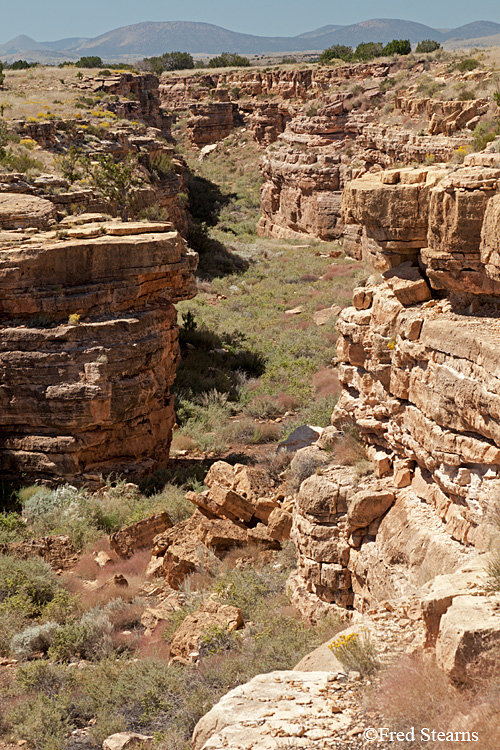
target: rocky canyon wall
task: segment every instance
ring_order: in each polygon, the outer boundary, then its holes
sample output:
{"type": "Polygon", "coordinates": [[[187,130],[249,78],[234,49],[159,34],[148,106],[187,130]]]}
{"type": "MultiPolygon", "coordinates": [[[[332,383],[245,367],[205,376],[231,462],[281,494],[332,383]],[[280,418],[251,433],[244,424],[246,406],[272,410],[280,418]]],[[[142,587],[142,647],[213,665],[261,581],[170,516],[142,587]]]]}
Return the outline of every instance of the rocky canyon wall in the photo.
{"type": "Polygon", "coordinates": [[[26,231],[3,231],[0,235],[0,377],[0,472],[4,478],[29,477],[48,480],[62,479],[88,484],[111,472],[139,475],[149,472],[166,463],[174,418],[173,399],[170,393],[179,357],[175,302],[195,295],[194,272],[197,258],[171,224],[109,221],[100,215],[69,217],[56,227],[53,203],[35,196],[2,194],[0,204],[0,223],[3,228],[26,227],[26,231]]]}
{"type": "Polygon", "coordinates": [[[375,472],[332,465],[322,476],[306,479],[299,492],[292,534],[299,550],[299,570],[293,580],[294,600],[311,616],[333,604],[351,605],[362,611],[385,599],[411,595],[436,575],[452,573],[480,553],[487,552],[498,535],[494,521],[500,489],[500,429],[498,344],[500,339],[500,303],[498,281],[498,226],[500,206],[500,159],[496,154],[470,155],[461,168],[392,170],[355,179],[343,193],[343,220],[359,234],[358,255],[382,270],[353,292],[353,306],[340,313],[338,351],[342,392],[323,440],[333,445],[344,439],[348,425],[355,425],[375,472]]]}

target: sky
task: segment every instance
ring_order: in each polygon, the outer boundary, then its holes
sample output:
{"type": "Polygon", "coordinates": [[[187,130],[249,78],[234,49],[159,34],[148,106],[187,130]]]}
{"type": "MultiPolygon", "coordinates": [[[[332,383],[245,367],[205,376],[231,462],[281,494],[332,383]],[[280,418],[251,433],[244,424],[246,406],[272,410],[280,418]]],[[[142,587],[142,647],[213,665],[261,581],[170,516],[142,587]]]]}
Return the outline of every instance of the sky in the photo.
{"type": "Polygon", "coordinates": [[[94,37],[116,28],[145,21],[200,21],[215,24],[235,31],[264,36],[292,36],[330,24],[346,25],[373,18],[398,18],[420,22],[436,28],[453,28],[475,20],[488,20],[500,23],[500,3],[496,0],[420,0],[414,3],[398,0],[274,0],[178,0],[0,0],[1,14],[0,43],[24,33],[38,41],[51,41],[67,37],[94,37]]]}

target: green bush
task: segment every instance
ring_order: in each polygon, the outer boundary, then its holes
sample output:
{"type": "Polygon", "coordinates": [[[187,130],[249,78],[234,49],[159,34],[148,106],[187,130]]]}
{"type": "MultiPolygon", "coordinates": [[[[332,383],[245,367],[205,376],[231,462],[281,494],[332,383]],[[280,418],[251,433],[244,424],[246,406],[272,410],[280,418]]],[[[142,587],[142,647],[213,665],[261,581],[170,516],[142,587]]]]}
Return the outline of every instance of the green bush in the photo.
{"type": "Polygon", "coordinates": [[[54,633],[48,655],[54,660],[64,662],[69,661],[73,658],[81,658],[94,661],[99,660],[110,654],[112,650],[111,632],[112,626],[107,612],[97,607],[84,613],[79,622],[69,622],[58,628],[54,633]]]}
{"type": "Polygon", "coordinates": [[[319,58],[319,62],[322,63],[330,62],[331,60],[338,59],[348,62],[352,60],[353,56],[353,48],[345,45],[340,45],[336,44],[324,50],[321,54],[319,58]]]}
{"type": "Polygon", "coordinates": [[[382,51],[382,56],[401,55],[407,55],[411,53],[411,44],[409,40],[394,39],[390,43],[386,44],[382,51]]]}
{"type": "Polygon", "coordinates": [[[3,70],[3,64],[1,60],[0,62],[0,85],[2,85],[4,81],[5,76],[3,70]]]}
{"type": "Polygon", "coordinates": [[[418,53],[430,53],[442,48],[439,42],[432,40],[422,40],[417,44],[416,51],[418,53]]]}
{"type": "Polygon", "coordinates": [[[250,60],[247,58],[234,53],[223,52],[221,55],[212,58],[207,62],[207,67],[211,68],[228,67],[246,67],[250,66],[250,60]]]}
{"type": "Polygon", "coordinates": [[[347,635],[340,633],[332,642],[328,647],[341,662],[346,669],[358,671],[362,675],[367,675],[376,671],[380,665],[376,649],[367,630],[363,630],[359,633],[351,633],[347,635]]]}
{"type": "Polygon", "coordinates": [[[458,64],[458,70],[463,73],[472,71],[477,68],[480,64],[478,60],[474,58],[466,58],[458,64]]]}
{"type": "Polygon", "coordinates": [[[24,660],[30,658],[37,652],[45,653],[49,650],[56,632],[60,627],[57,623],[52,622],[48,622],[42,625],[34,624],[29,626],[12,638],[11,647],[11,652],[17,659],[24,660]]]}
{"type": "Polygon", "coordinates": [[[163,55],[144,59],[144,62],[148,68],[158,75],[166,71],[190,69],[194,69],[194,60],[191,54],[177,51],[164,53],[163,55]]]}
{"type": "Polygon", "coordinates": [[[15,512],[0,512],[0,544],[16,541],[24,537],[26,530],[25,525],[20,514],[15,512]]]}
{"type": "Polygon", "coordinates": [[[101,57],[97,56],[83,56],[75,63],[76,67],[81,68],[103,68],[103,63],[101,57]]]}
{"type": "Polygon", "coordinates": [[[379,42],[376,43],[372,42],[366,43],[360,43],[357,47],[354,54],[354,58],[357,60],[367,61],[377,57],[381,56],[383,52],[383,44],[379,42]]]}
{"type": "Polygon", "coordinates": [[[473,132],[473,136],[472,147],[474,152],[482,151],[489,143],[493,141],[500,132],[500,121],[493,121],[485,120],[477,125],[473,132]]]}
{"type": "Polygon", "coordinates": [[[9,655],[13,637],[25,627],[27,622],[27,619],[23,613],[15,609],[3,608],[0,605],[0,655],[9,655]]]}
{"type": "Polygon", "coordinates": [[[63,750],[69,722],[64,708],[59,701],[49,698],[41,693],[33,698],[28,711],[18,707],[11,714],[10,721],[14,723],[19,734],[33,750],[63,750]]]}
{"type": "Polygon", "coordinates": [[[28,69],[36,67],[40,64],[36,62],[28,62],[25,60],[20,59],[13,62],[9,65],[7,67],[12,70],[21,70],[28,69]]]}
{"type": "Polygon", "coordinates": [[[20,611],[28,618],[38,616],[46,604],[52,600],[59,587],[57,579],[49,565],[39,558],[33,557],[26,560],[12,556],[0,554],[0,609],[5,611],[10,610],[20,611]]]}

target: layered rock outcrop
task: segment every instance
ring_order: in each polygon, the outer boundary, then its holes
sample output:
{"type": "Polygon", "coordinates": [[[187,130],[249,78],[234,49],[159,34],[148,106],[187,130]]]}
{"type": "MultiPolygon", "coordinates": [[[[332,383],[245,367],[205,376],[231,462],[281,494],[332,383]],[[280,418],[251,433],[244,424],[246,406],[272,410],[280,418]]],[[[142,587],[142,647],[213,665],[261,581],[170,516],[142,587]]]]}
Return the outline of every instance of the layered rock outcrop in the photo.
{"type": "Polygon", "coordinates": [[[299,111],[300,105],[312,99],[321,101],[324,107],[334,102],[338,96],[338,86],[349,81],[361,81],[373,77],[375,81],[383,79],[390,71],[390,65],[369,63],[331,68],[261,71],[232,71],[224,73],[166,77],[161,80],[160,95],[164,106],[179,112],[190,110],[192,115],[187,124],[188,133],[193,143],[199,147],[213,143],[226,137],[238,124],[247,127],[258,142],[263,145],[273,143],[289,122],[299,111]]]}
{"type": "Polygon", "coordinates": [[[351,176],[351,171],[347,165],[349,159],[341,154],[340,147],[346,135],[348,119],[344,96],[340,97],[338,101],[319,111],[317,115],[311,117],[299,116],[292,120],[279,140],[280,146],[270,148],[262,159],[261,166],[264,182],[261,191],[261,218],[258,225],[258,234],[282,238],[299,238],[307,234],[326,240],[338,238],[343,230],[340,221],[341,197],[343,188],[351,176]]]}
{"type": "MultiPolygon", "coordinates": [[[[175,153],[174,145],[165,141],[163,130],[138,123],[106,122],[107,127],[101,130],[101,140],[89,134],[89,128],[96,127],[90,120],[82,118],[47,122],[13,121],[13,128],[19,135],[33,139],[42,147],[61,155],[66,155],[72,147],[79,153],[90,158],[101,155],[112,156],[117,162],[128,158],[138,160],[138,184],[131,189],[131,210],[136,216],[149,207],[166,212],[169,219],[183,236],[187,236],[188,221],[185,201],[181,196],[187,191],[187,167],[182,157],[175,153]]],[[[58,175],[46,174],[33,178],[22,173],[0,174],[0,193],[19,193],[35,195],[45,198],[55,205],[59,220],[70,211],[105,212],[116,215],[116,206],[106,200],[89,185],[80,181],[73,182],[58,175]]]]}
{"type": "Polygon", "coordinates": [[[424,115],[429,121],[429,135],[443,134],[449,136],[465,128],[473,131],[481,116],[487,112],[489,105],[487,99],[440,101],[430,98],[417,98],[400,93],[395,98],[395,109],[414,118],[424,115]]]}
{"type": "Polygon", "coordinates": [[[174,418],[173,401],[169,390],[175,376],[178,353],[176,313],[173,302],[195,296],[194,272],[197,255],[187,250],[184,242],[170,224],[101,222],[66,226],[62,237],[59,231],[23,235],[16,232],[2,235],[0,254],[0,320],[1,422],[0,469],[5,478],[22,475],[42,479],[64,478],[76,482],[91,482],[110,472],[142,474],[166,463],[174,418]]]}
{"type": "MultiPolygon", "coordinates": [[[[500,485],[499,377],[497,352],[500,333],[496,259],[499,188],[498,157],[493,154],[469,157],[464,166],[455,170],[430,169],[396,170],[355,179],[344,193],[343,217],[358,231],[357,254],[385,271],[354,291],[353,306],[340,313],[337,353],[340,361],[339,375],[343,389],[331,420],[338,431],[330,440],[341,440],[346,424],[355,424],[373,462],[375,475],[349,485],[345,469],[332,467],[324,477],[307,479],[299,494],[292,533],[299,549],[300,569],[293,582],[295,599],[312,613],[316,604],[349,601],[359,610],[385,598],[396,598],[417,590],[426,578],[456,570],[470,558],[487,551],[498,534],[493,522],[500,485]],[[326,581],[330,565],[337,566],[330,583],[326,581]],[[318,512],[316,498],[324,498],[318,512]]],[[[442,623],[454,620],[454,609],[442,623]]]]}

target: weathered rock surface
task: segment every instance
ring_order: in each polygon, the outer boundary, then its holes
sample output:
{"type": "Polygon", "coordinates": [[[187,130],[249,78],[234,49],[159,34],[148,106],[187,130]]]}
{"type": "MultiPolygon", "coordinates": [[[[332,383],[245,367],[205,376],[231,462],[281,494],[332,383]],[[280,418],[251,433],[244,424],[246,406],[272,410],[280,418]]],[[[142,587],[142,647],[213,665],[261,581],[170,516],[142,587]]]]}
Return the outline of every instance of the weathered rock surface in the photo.
{"type": "Polygon", "coordinates": [[[172,521],[166,512],[162,512],[146,519],[124,528],[110,535],[109,542],[112,549],[120,558],[128,558],[137,550],[152,546],[153,539],[159,534],[172,527],[172,521]]]}
{"type": "Polygon", "coordinates": [[[280,499],[275,496],[274,483],[263,470],[239,464],[233,466],[223,461],[218,461],[213,464],[204,480],[209,489],[201,493],[189,492],[185,496],[198,507],[204,515],[211,519],[220,519],[217,524],[213,521],[203,522],[208,528],[206,532],[200,529],[200,535],[203,539],[215,541],[220,537],[220,541],[215,545],[221,548],[241,545],[245,539],[260,543],[279,547],[278,543],[288,538],[291,525],[291,514],[280,506],[280,499]]]}
{"type": "Polygon", "coordinates": [[[237,116],[237,111],[235,106],[229,101],[221,101],[217,102],[212,102],[193,104],[191,108],[193,116],[187,123],[190,139],[199,147],[224,139],[233,130],[237,116]]]}
{"type": "Polygon", "coordinates": [[[316,116],[311,117],[299,116],[292,120],[279,140],[283,145],[269,149],[262,161],[261,166],[264,182],[261,192],[261,217],[258,227],[259,234],[282,238],[294,238],[309,234],[324,240],[338,238],[341,233],[340,215],[341,193],[349,173],[339,152],[339,146],[346,135],[347,112],[344,97],[340,97],[338,101],[320,110],[316,116]]]}
{"type": "Polygon", "coordinates": [[[350,182],[346,187],[342,197],[342,221],[347,226],[357,225],[357,233],[351,231],[346,238],[345,253],[372,263],[375,267],[383,270],[397,266],[408,260],[415,261],[420,250],[427,246],[427,238],[429,218],[429,203],[431,189],[447,175],[446,169],[413,168],[386,171],[375,174],[367,174],[350,182]]]}
{"type": "Polygon", "coordinates": [[[429,121],[429,135],[443,134],[449,136],[465,128],[472,130],[477,124],[479,117],[486,113],[489,107],[488,101],[484,99],[468,100],[441,101],[430,98],[414,98],[399,92],[395,98],[395,109],[412,117],[425,115],[429,121]]]}
{"type": "Polygon", "coordinates": [[[0,193],[0,229],[5,229],[9,230],[30,228],[47,229],[50,225],[55,223],[56,213],[55,207],[50,201],[33,196],[8,193],[0,193]]]}
{"type": "Polygon", "coordinates": [[[111,735],[105,739],[102,746],[104,750],[135,750],[136,748],[140,750],[148,750],[153,746],[154,738],[155,737],[131,732],[124,732],[111,735]]]}
{"type": "Polygon", "coordinates": [[[244,622],[240,609],[234,606],[219,604],[215,601],[207,600],[192,614],[187,616],[172,637],[170,644],[170,655],[174,660],[186,663],[196,661],[199,655],[200,646],[204,636],[214,634],[214,628],[218,632],[231,633],[243,627],[244,622]]]}
{"type": "Polygon", "coordinates": [[[62,535],[60,536],[51,536],[26,540],[27,541],[0,544],[0,553],[18,556],[24,559],[29,559],[35,556],[43,558],[54,570],[62,570],[70,568],[78,561],[78,555],[71,541],[70,537],[62,535]]]}
{"type": "Polygon", "coordinates": [[[307,747],[319,750],[328,746],[329,741],[337,737],[337,732],[344,732],[351,724],[350,713],[338,707],[335,700],[335,676],[325,672],[273,672],[253,678],[248,684],[237,687],[221,699],[215,707],[198,722],[193,735],[193,750],[221,750],[229,747],[233,750],[277,750],[285,744],[298,743],[300,747],[307,747]]]}
{"type": "Polygon", "coordinates": [[[97,237],[58,239],[55,233],[36,234],[19,244],[15,236],[0,247],[0,367],[2,386],[0,393],[2,439],[0,465],[4,477],[24,475],[39,478],[64,478],[82,482],[96,481],[102,473],[147,472],[166,462],[174,416],[169,389],[174,379],[178,355],[176,312],[172,302],[195,295],[193,271],[196,266],[196,255],[186,249],[183,239],[166,224],[128,223],[111,222],[95,225],[97,237]]]}
{"type": "Polygon", "coordinates": [[[428,642],[437,649],[439,663],[455,680],[467,679],[468,664],[480,654],[480,643],[491,644],[496,640],[496,606],[489,596],[479,603],[481,573],[460,574],[477,554],[488,551],[496,536],[493,520],[500,483],[500,446],[497,345],[500,335],[498,301],[495,297],[496,238],[499,166],[493,153],[486,158],[470,160],[452,173],[440,168],[399,169],[367,175],[351,182],[344,192],[344,218],[357,228],[362,257],[374,260],[385,272],[354,291],[353,307],[342,310],[338,324],[339,376],[343,389],[331,420],[339,432],[348,422],[357,426],[373,467],[373,474],[357,481],[351,469],[330,466],[304,482],[297,498],[292,534],[299,553],[299,568],[290,581],[293,602],[312,619],[341,604],[363,611],[381,601],[421,595],[428,642]],[[465,612],[469,602],[455,598],[471,585],[477,587],[478,613],[468,630],[465,612]],[[425,580],[436,579],[437,587],[444,574],[451,574],[446,593],[419,591],[425,580]]]}

